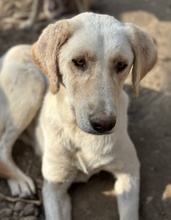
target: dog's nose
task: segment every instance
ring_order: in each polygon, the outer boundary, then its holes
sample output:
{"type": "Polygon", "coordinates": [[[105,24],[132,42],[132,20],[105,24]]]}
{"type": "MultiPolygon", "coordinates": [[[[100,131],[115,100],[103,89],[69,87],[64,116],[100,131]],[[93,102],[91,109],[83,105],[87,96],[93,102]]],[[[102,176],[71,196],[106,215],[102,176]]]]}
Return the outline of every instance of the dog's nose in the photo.
{"type": "Polygon", "coordinates": [[[90,117],[90,122],[94,130],[100,133],[103,133],[108,132],[115,126],[116,122],[116,117],[112,115],[107,115],[104,113],[97,113],[99,114],[95,114],[91,116],[90,117]]]}

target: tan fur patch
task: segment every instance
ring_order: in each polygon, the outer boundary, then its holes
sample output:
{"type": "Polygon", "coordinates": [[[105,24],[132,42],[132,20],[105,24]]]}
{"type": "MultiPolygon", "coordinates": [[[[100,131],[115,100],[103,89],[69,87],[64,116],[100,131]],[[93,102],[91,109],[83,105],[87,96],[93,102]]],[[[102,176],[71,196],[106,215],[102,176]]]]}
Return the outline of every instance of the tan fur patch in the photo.
{"type": "Polygon", "coordinates": [[[7,167],[8,166],[4,166],[6,165],[0,161],[0,177],[5,178],[9,179],[7,178],[13,178],[14,176],[7,167]]]}

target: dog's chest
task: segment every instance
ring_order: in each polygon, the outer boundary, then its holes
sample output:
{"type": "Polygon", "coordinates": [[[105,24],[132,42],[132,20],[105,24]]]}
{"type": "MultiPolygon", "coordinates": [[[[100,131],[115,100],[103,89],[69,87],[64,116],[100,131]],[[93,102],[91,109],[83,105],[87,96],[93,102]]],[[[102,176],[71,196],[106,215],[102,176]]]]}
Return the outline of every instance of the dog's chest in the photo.
{"type": "Polygon", "coordinates": [[[75,143],[75,147],[76,146],[73,158],[74,158],[74,167],[75,165],[77,169],[85,173],[86,174],[90,174],[98,170],[104,169],[104,167],[105,167],[114,161],[115,157],[114,150],[115,144],[112,138],[108,137],[103,137],[105,138],[98,138],[95,140],[91,139],[90,141],[85,141],[85,143],[84,145],[84,141],[81,141],[79,146],[78,143],[75,143]]]}

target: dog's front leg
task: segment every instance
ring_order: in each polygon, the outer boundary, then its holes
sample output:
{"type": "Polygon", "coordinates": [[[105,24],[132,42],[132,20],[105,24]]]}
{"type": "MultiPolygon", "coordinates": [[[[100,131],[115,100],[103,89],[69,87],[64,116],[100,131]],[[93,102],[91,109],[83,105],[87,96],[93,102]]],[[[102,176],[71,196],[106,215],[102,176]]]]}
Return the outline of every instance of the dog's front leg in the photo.
{"type": "Polygon", "coordinates": [[[130,139],[126,137],[126,143],[120,146],[119,144],[119,148],[118,157],[116,163],[113,164],[113,168],[109,170],[114,174],[117,179],[115,185],[115,191],[116,193],[119,212],[120,220],[138,220],[139,218],[139,173],[140,165],[133,145],[130,139]],[[122,146],[124,145],[125,147],[122,146]]]}
{"type": "Polygon", "coordinates": [[[116,192],[118,205],[119,211],[120,220],[138,220],[139,218],[139,213],[138,215],[139,207],[139,175],[137,170],[137,173],[132,174],[130,173],[120,173],[116,174],[117,180],[115,184],[115,190],[116,192]]]}
{"type": "Polygon", "coordinates": [[[67,192],[68,189],[71,183],[71,182],[58,183],[50,182],[46,180],[44,181],[43,192],[43,197],[45,212],[46,220],[71,220],[71,207],[70,198],[67,192]]]}

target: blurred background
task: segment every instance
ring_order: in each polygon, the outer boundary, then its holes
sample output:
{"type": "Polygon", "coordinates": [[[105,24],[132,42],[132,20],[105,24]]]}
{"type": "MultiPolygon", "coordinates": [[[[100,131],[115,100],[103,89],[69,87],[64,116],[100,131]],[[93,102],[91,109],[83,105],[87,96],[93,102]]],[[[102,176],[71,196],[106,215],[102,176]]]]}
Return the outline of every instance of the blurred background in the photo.
{"type": "MultiPolygon", "coordinates": [[[[0,0],[0,55],[4,54],[6,50],[15,45],[20,44],[31,44],[36,41],[43,29],[50,23],[62,18],[68,18],[81,12],[86,11],[92,11],[98,13],[108,14],[114,16],[122,22],[132,22],[151,34],[155,41],[158,49],[158,61],[155,68],[142,80],[140,97],[136,98],[133,93],[131,82],[131,73],[126,82],[125,89],[130,96],[129,119],[129,133],[135,144],[141,164],[141,182],[140,205],[140,220],[171,220],[171,2],[167,0],[84,0],[14,0],[0,0]]],[[[87,184],[79,184],[71,186],[70,193],[72,195],[73,209],[73,220],[119,220],[118,215],[115,197],[115,193],[113,189],[113,178],[108,174],[103,172],[91,178],[87,184]]],[[[0,219],[5,220],[44,220],[44,214],[42,206],[38,206],[31,204],[27,204],[20,202],[8,202],[0,197],[0,219]]],[[[28,146],[23,147],[23,143],[18,141],[15,146],[14,155],[17,164],[29,175],[34,179],[38,190],[37,199],[41,199],[41,194],[42,180],[40,167],[41,161],[34,154],[33,150],[28,146]]],[[[9,190],[5,181],[0,179],[0,193],[10,196],[9,190]]]]}

